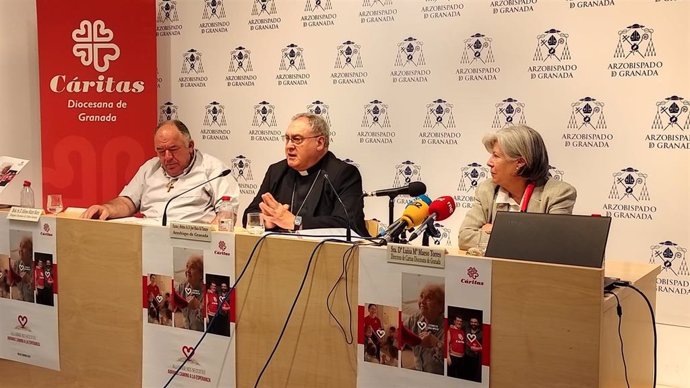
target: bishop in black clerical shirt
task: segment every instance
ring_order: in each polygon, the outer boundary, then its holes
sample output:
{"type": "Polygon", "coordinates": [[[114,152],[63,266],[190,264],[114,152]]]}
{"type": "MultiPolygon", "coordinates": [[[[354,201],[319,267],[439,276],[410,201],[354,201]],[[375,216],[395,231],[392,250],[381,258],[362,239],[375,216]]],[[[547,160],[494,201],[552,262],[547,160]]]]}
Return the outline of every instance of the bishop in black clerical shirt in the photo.
{"type": "Polygon", "coordinates": [[[336,194],[325,179],[329,179],[346,207],[350,226],[359,236],[368,236],[364,220],[361,175],[356,167],[341,160],[328,150],[330,133],[328,125],[321,116],[309,113],[301,113],[293,117],[285,135],[285,151],[286,159],[271,165],[268,169],[257,195],[245,211],[242,223],[246,225],[247,213],[262,212],[267,230],[280,229],[287,230],[325,228],[348,228],[348,222],[345,210],[338,200],[336,194]]]}

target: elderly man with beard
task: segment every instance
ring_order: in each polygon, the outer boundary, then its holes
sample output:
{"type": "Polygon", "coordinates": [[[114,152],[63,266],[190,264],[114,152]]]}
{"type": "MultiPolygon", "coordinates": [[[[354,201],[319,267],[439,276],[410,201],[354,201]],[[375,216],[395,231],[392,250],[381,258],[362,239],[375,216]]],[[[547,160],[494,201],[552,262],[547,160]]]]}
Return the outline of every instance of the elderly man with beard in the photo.
{"type": "Polygon", "coordinates": [[[427,284],[420,293],[418,303],[419,311],[408,318],[405,324],[405,328],[420,338],[417,344],[412,345],[416,370],[443,375],[444,371],[444,340],[445,336],[444,321],[445,292],[443,286],[439,284],[427,284]]]}

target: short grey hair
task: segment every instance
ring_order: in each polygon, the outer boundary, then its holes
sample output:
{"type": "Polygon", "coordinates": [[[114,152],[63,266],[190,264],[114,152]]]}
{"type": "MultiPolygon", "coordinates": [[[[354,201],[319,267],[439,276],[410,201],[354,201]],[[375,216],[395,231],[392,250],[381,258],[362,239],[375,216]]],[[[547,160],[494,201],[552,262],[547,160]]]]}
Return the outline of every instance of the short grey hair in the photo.
{"type": "Polygon", "coordinates": [[[304,113],[299,113],[292,117],[292,121],[294,121],[302,118],[306,119],[311,127],[313,133],[317,136],[325,136],[325,144],[328,148],[330,141],[330,129],[328,124],[325,119],[321,116],[313,113],[306,112],[304,113]]]}
{"type": "Polygon", "coordinates": [[[514,160],[521,158],[525,161],[525,166],[518,171],[518,175],[526,179],[535,183],[542,183],[549,177],[549,159],[547,150],[544,142],[540,134],[533,129],[525,125],[517,125],[504,128],[492,133],[485,135],[482,141],[488,152],[492,152],[495,144],[498,143],[501,148],[508,157],[514,160]]]}
{"type": "Polygon", "coordinates": [[[174,120],[168,120],[160,122],[153,133],[157,133],[160,128],[165,125],[170,124],[176,127],[186,140],[187,144],[192,140],[191,134],[188,128],[182,121],[176,119],[174,120]]]}

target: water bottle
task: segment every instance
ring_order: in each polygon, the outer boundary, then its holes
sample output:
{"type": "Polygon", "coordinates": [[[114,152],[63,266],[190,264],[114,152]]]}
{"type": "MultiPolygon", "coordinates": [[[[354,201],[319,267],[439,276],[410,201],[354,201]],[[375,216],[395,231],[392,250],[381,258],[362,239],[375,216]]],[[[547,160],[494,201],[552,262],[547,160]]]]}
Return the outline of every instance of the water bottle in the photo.
{"type": "Polygon", "coordinates": [[[23,187],[20,194],[20,206],[27,208],[35,208],[35,203],[34,192],[31,186],[31,181],[25,180],[23,184],[23,187]]]}
{"type": "Polygon", "coordinates": [[[230,232],[234,231],[234,227],[236,214],[234,207],[232,204],[230,196],[223,196],[219,205],[217,214],[219,222],[218,230],[230,232]]]}

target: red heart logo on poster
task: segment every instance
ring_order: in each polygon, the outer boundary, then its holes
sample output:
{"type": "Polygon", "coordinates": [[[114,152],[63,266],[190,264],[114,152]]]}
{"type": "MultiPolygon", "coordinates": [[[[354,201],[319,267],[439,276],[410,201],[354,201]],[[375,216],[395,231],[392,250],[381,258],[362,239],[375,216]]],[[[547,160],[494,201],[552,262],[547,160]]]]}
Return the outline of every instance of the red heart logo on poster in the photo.
{"type": "Polygon", "coordinates": [[[376,332],[376,333],[379,338],[383,338],[385,334],[385,330],[381,329],[378,329],[376,332]]]}
{"type": "Polygon", "coordinates": [[[194,353],[194,348],[190,346],[183,346],[182,349],[182,351],[185,357],[190,358],[194,353]]]}
{"type": "Polygon", "coordinates": [[[425,330],[427,326],[427,323],[423,321],[419,321],[418,320],[417,325],[421,331],[425,330]]]}
{"type": "Polygon", "coordinates": [[[23,315],[19,315],[17,319],[22,328],[24,328],[28,322],[28,318],[27,317],[23,315]]]}

